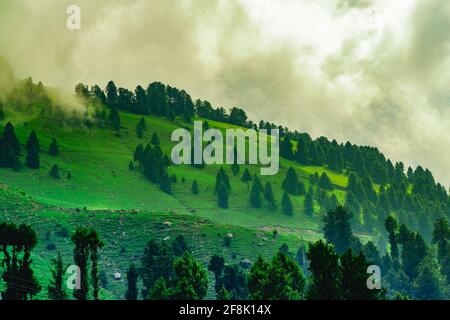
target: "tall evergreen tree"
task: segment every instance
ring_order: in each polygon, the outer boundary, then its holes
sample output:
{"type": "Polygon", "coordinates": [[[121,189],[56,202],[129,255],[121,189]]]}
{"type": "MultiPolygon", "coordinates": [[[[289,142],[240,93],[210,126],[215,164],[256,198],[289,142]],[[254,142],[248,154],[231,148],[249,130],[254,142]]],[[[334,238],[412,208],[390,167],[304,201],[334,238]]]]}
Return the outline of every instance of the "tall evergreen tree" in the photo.
{"type": "Polygon", "coordinates": [[[34,275],[31,265],[31,253],[37,243],[37,237],[35,231],[28,225],[23,225],[17,226],[12,223],[0,223],[0,255],[3,255],[1,262],[4,269],[2,275],[2,279],[4,283],[4,290],[1,294],[3,300],[30,300],[42,289],[34,275]]]}
{"type": "Polygon", "coordinates": [[[282,208],[284,213],[288,215],[293,215],[293,206],[288,193],[286,192],[284,192],[281,203],[282,208]]]}
{"type": "Polygon", "coordinates": [[[8,144],[9,148],[13,154],[19,156],[21,151],[20,146],[19,140],[17,138],[15,133],[14,126],[10,123],[12,122],[8,122],[5,127],[3,131],[3,143],[8,144]]]}
{"type": "Polygon", "coordinates": [[[223,182],[219,184],[217,192],[218,202],[219,207],[224,209],[228,209],[228,200],[229,196],[227,187],[226,186],[223,182]]]}
{"type": "Polygon", "coordinates": [[[343,207],[340,206],[333,210],[330,210],[327,214],[323,219],[324,225],[323,229],[325,238],[327,242],[333,244],[337,253],[342,253],[351,248],[353,243],[354,237],[351,228],[350,221],[353,215],[343,207]]]}
{"type": "Polygon", "coordinates": [[[264,189],[264,199],[268,202],[269,208],[269,209],[274,211],[275,210],[277,209],[277,205],[272,187],[273,186],[269,183],[271,182],[267,182],[264,189]]]}
{"type": "Polygon", "coordinates": [[[260,208],[262,204],[261,197],[261,189],[260,184],[261,184],[257,176],[255,174],[253,181],[251,190],[250,195],[250,203],[253,207],[258,208],[260,208]]]}
{"type": "Polygon", "coordinates": [[[59,147],[56,139],[54,138],[53,137],[50,145],[49,148],[49,155],[56,156],[60,155],[59,154],[59,147]]]}
{"type": "Polygon", "coordinates": [[[333,246],[327,244],[320,240],[310,245],[307,253],[307,257],[309,261],[309,269],[311,276],[311,282],[307,294],[307,299],[312,300],[338,300],[342,298],[341,293],[341,283],[342,273],[339,264],[339,256],[334,251],[333,246]]]}
{"type": "Polygon", "coordinates": [[[106,103],[109,108],[114,109],[118,107],[118,91],[116,86],[114,82],[113,81],[109,81],[106,88],[106,103]]]}
{"type": "Polygon", "coordinates": [[[189,252],[185,252],[183,256],[176,259],[173,264],[174,273],[173,282],[173,294],[172,298],[176,300],[201,300],[206,296],[208,285],[207,270],[198,262],[194,258],[189,252]]]}
{"type": "Polygon", "coordinates": [[[319,180],[318,185],[322,188],[326,190],[332,191],[333,190],[333,186],[330,179],[326,173],[324,172],[323,172],[319,180]]]}
{"type": "Polygon", "coordinates": [[[299,178],[295,170],[291,167],[287,171],[285,179],[283,182],[283,189],[290,194],[297,195],[302,195],[306,193],[306,192],[305,188],[303,184],[299,179],[299,178]]]}
{"type": "Polygon", "coordinates": [[[304,211],[306,215],[312,216],[314,212],[314,209],[313,196],[311,192],[308,192],[305,197],[304,202],[304,211]]]}
{"type": "Polygon", "coordinates": [[[172,188],[171,184],[172,184],[171,180],[168,175],[167,172],[164,172],[162,175],[160,185],[160,189],[164,192],[168,194],[172,194],[172,188]]]}
{"type": "Polygon", "coordinates": [[[49,173],[51,177],[56,178],[54,179],[59,179],[60,177],[59,169],[58,165],[54,164],[56,165],[53,165],[49,173]]]}
{"type": "Polygon", "coordinates": [[[151,144],[155,146],[159,146],[160,144],[160,142],[158,134],[156,132],[152,134],[151,140],[151,144]]]}
{"type": "Polygon", "coordinates": [[[111,127],[117,132],[120,130],[121,122],[119,112],[116,110],[118,109],[111,109],[108,120],[111,127]]]}
{"type": "Polygon", "coordinates": [[[36,148],[31,148],[28,152],[28,153],[26,157],[26,165],[30,168],[34,169],[38,169],[40,167],[40,163],[39,156],[38,152],[36,148]]]}
{"type": "Polygon", "coordinates": [[[369,265],[366,261],[364,253],[354,256],[351,249],[349,249],[340,257],[340,268],[342,277],[341,281],[342,299],[347,300],[378,300],[384,297],[384,290],[378,289],[370,290],[367,286],[367,280],[368,276],[367,269],[369,265]]]}
{"type": "Polygon", "coordinates": [[[249,168],[245,168],[244,172],[241,178],[241,181],[247,184],[247,189],[249,189],[249,183],[252,179],[252,177],[248,169],[249,168]]]}
{"type": "Polygon", "coordinates": [[[127,301],[128,300],[137,300],[138,294],[137,282],[138,278],[138,273],[136,268],[134,264],[132,263],[129,268],[127,272],[127,290],[125,296],[127,301]]]}
{"type": "Polygon", "coordinates": [[[30,134],[28,139],[27,142],[27,151],[29,152],[33,149],[34,149],[38,152],[42,151],[40,149],[39,141],[35,131],[33,130],[30,134]]]}
{"type": "Polygon", "coordinates": [[[58,257],[52,260],[52,264],[51,275],[50,283],[48,287],[48,296],[50,300],[65,300],[67,296],[65,290],[65,286],[64,279],[66,267],[65,267],[60,253],[58,253],[58,257]]]}
{"type": "Polygon", "coordinates": [[[197,195],[198,193],[199,195],[199,189],[198,184],[196,179],[193,180],[195,181],[193,181],[191,189],[192,193],[197,195]]]}

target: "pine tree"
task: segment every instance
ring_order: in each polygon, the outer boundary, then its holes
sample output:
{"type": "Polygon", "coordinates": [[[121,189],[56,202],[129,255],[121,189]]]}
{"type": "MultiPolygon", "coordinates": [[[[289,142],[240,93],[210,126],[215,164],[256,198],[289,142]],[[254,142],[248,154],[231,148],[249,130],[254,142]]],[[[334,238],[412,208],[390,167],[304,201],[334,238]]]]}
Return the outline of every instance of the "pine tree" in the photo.
{"type": "Polygon", "coordinates": [[[155,146],[159,146],[160,144],[160,142],[159,137],[157,133],[153,133],[152,137],[151,138],[151,144],[155,146]]]}
{"type": "Polygon", "coordinates": [[[38,152],[36,148],[32,148],[28,153],[26,157],[26,165],[30,168],[34,169],[38,169],[40,167],[40,163],[39,156],[38,152]]]}
{"type": "Polygon", "coordinates": [[[136,128],[136,134],[139,139],[142,139],[144,135],[144,130],[139,122],[136,128]]]}
{"type": "Polygon", "coordinates": [[[127,290],[125,296],[127,301],[128,300],[137,300],[138,292],[137,286],[138,274],[137,270],[134,264],[132,263],[129,268],[127,272],[127,290]]]}
{"type": "Polygon", "coordinates": [[[12,122],[8,122],[5,127],[3,133],[3,143],[8,145],[13,154],[19,156],[20,154],[21,149],[20,148],[20,144],[16,136],[15,132],[14,127],[11,123],[12,122]]]}
{"type": "Polygon", "coordinates": [[[443,290],[442,285],[443,281],[442,276],[440,272],[438,263],[430,252],[423,260],[420,264],[418,270],[418,275],[414,282],[415,295],[418,299],[423,300],[439,300],[443,298],[443,290]]]}
{"type": "Polygon", "coordinates": [[[252,177],[248,169],[249,168],[245,168],[244,172],[241,178],[241,180],[242,182],[247,184],[247,189],[249,189],[249,183],[252,179],[252,177]]]}
{"type": "Polygon", "coordinates": [[[264,189],[264,199],[268,202],[270,211],[271,210],[274,211],[277,209],[277,205],[272,187],[272,185],[268,182],[267,182],[264,189]]]}
{"type": "Polygon", "coordinates": [[[223,168],[224,167],[221,167],[218,172],[216,176],[216,180],[215,191],[218,192],[218,189],[221,184],[224,184],[225,188],[226,186],[227,191],[230,191],[231,189],[230,181],[229,177],[223,168]]]}
{"type": "Polygon", "coordinates": [[[339,256],[333,251],[333,246],[327,244],[321,240],[310,245],[307,253],[307,257],[309,261],[309,267],[311,283],[308,289],[307,296],[307,300],[338,300],[342,298],[341,293],[341,282],[342,274],[339,265],[339,256]]]}
{"type": "Polygon", "coordinates": [[[262,207],[261,206],[261,189],[259,180],[257,176],[255,174],[253,181],[251,190],[250,195],[250,203],[253,207],[258,208],[262,207]]]}
{"type": "Polygon", "coordinates": [[[318,185],[322,188],[326,190],[332,191],[333,190],[333,186],[330,179],[326,173],[324,171],[321,176],[319,180],[318,185]]]}
{"type": "Polygon", "coordinates": [[[368,276],[367,269],[369,265],[366,260],[364,255],[361,251],[357,256],[353,255],[351,248],[345,252],[340,258],[341,282],[342,299],[347,300],[378,300],[384,297],[384,290],[376,289],[378,290],[370,290],[367,286],[367,280],[368,276]]]}
{"type": "Polygon", "coordinates": [[[28,140],[27,141],[27,151],[29,152],[33,149],[34,149],[38,152],[41,152],[39,142],[36,134],[34,130],[30,133],[28,140]]]}
{"type": "Polygon", "coordinates": [[[128,166],[129,170],[134,171],[135,167],[134,168],[134,163],[131,159],[128,166]]]}
{"type": "Polygon", "coordinates": [[[305,187],[304,186],[302,182],[300,181],[298,176],[295,170],[291,167],[290,167],[287,172],[284,180],[282,185],[284,190],[290,194],[297,195],[302,195],[306,193],[305,187]]]}
{"type": "Polygon", "coordinates": [[[218,202],[219,207],[225,209],[229,208],[228,207],[228,200],[229,196],[228,194],[228,190],[225,184],[223,182],[219,184],[217,192],[218,202]]]}
{"type": "Polygon", "coordinates": [[[141,119],[139,121],[138,125],[145,131],[147,129],[147,125],[145,119],[146,118],[141,117],[141,119]]]}
{"type": "Polygon", "coordinates": [[[354,238],[351,227],[350,222],[353,215],[349,212],[344,208],[344,207],[340,206],[335,209],[329,211],[323,219],[324,225],[323,229],[324,233],[324,236],[328,243],[333,244],[337,253],[340,254],[351,248],[353,243],[354,238]]]}
{"type": "Polygon", "coordinates": [[[65,286],[64,279],[65,281],[65,271],[66,267],[65,267],[60,253],[58,253],[58,257],[52,260],[52,264],[53,268],[51,270],[51,276],[50,283],[48,287],[48,296],[50,300],[65,300],[67,296],[64,288],[65,286]]]}
{"type": "Polygon", "coordinates": [[[196,179],[195,178],[192,184],[191,190],[193,194],[198,195],[199,193],[199,189],[198,184],[196,179]]]}
{"type": "Polygon", "coordinates": [[[55,138],[53,138],[49,147],[49,155],[54,156],[58,156],[59,154],[59,147],[57,142],[55,138]]]}
{"type": "Polygon", "coordinates": [[[314,212],[313,197],[311,192],[308,192],[305,197],[304,202],[304,210],[306,215],[312,216],[314,212]]]}
{"type": "Polygon", "coordinates": [[[288,193],[286,192],[284,192],[282,199],[282,204],[281,202],[282,208],[284,213],[288,215],[293,215],[293,206],[288,193]]]}
{"type": "Polygon", "coordinates": [[[56,165],[53,165],[49,173],[50,175],[51,176],[56,179],[59,179],[60,177],[59,169],[58,165],[54,164],[56,165]]]}
{"type": "Polygon", "coordinates": [[[165,171],[162,175],[160,185],[160,189],[164,192],[168,194],[172,194],[171,181],[167,173],[165,171]]]}
{"type": "Polygon", "coordinates": [[[167,288],[167,286],[166,281],[164,277],[159,277],[161,278],[157,279],[153,287],[149,290],[148,297],[149,300],[167,300],[172,296],[170,288],[167,288]]]}
{"type": "Polygon", "coordinates": [[[111,109],[108,120],[111,127],[117,132],[120,130],[121,122],[119,112],[116,110],[118,109],[111,109]]]}
{"type": "Polygon", "coordinates": [[[173,282],[173,289],[172,298],[175,300],[201,300],[206,296],[208,285],[208,281],[207,272],[203,265],[196,261],[190,253],[185,252],[183,256],[176,259],[173,264],[174,273],[173,282]]]}

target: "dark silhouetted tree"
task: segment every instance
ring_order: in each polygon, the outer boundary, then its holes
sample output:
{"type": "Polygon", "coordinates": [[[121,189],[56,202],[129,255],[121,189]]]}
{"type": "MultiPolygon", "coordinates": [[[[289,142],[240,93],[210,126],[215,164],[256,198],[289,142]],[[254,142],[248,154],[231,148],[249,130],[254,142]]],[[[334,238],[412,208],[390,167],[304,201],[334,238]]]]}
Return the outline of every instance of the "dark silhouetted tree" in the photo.
{"type": "Polygon", "coordinates": [[[127,290],[125,296],[127,301],[128,300],[137,300],[138,294],[137,282],[138,278],[138,273],[136,268],[134,264],[131,264],[127,272],[127,290]]]}
{"type": "Polygon", "coordinates": [[[58,156],[59,154],[59,147],[56,139],[54,138],[53,138],[49,147],[49,155],[54,156],[58,156]]]}
{"type": "Polygon", "coordinates": [[[65,267],[60,253],[58,253],[58,257],[56,259],[52,259],[52,263],[51,276],[50,283],[48,287],[48,296],[50,300],[66,300],[67,296],[64,288],[66,284],[64,283],[65,277],[66,265],[65,267]]]}

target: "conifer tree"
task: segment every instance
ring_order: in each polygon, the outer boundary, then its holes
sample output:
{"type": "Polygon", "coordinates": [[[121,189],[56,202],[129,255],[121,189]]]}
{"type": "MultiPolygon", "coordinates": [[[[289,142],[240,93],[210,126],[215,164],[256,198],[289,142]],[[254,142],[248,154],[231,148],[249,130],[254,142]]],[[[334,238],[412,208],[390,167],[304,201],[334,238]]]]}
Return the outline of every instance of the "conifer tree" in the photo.
{"type": "Polygon", "coordinates": [[[8,122],[5,127],[3,133],[3,143],[7,144],[14,155],[20,156],[18,155],[20,155],[21,148],[20,150],[20,144],[16,136],[15,132],[14,127],[11,123],[12,122],[8,122]]]}
{"type": "Polygon", "coordinates": [[[217,194],[218,200],[218,204],[220,208],[224,209],[228,209],[228,200],[229,196],[228,194],[228,190],[224,182],[221,182],[218,187],[217,194]]]}
{"type": "Polygon", "coordinates": [[[171,185],[172,183],[166,171],[162,175],[160,185],[160,189],[164,192],[168,194],[172,194],[172,189],[171,185]]]}
{"type": "Polygon", "coordinates": [[[50,283],[48,287],[48,296],[50,300],[65,300],[67,296],[64,288],[66,284],[64,283],[65,277],[65,273],[66,267],[65,267],[60,253],[58,253],[58,257],[52,260],[52,264],[53,268],[51,270],[51,276],[50,283]]]}
{"type": "Polygon", "coordinates": [[[136,268],[134,264],[132,263],[129,268],[127,272],[127,290],[125,296],[127,301],[128,300],[137,300],[138,292],[137,283],[138,277],[138,273],[136,268]]]}
{"type": "Polygon", "coordinates": [[[306,193],[306,192],[305,188],[303,184],[299,179],[299,178],[295,170],[291,167],[287,171],[285,179],[283,182],[283,189],[290,194],[297,195],[302,195],[306,193]]]}
{"type": "Polygon", "coordinates": [[[293,206],[288,193],[286,192],[284,192],[282,199],[281,205],[282,205],[283,212],[288,215],[293,215],[293,206]]]}
{"type": "Polygon", "coordinates": [[[134,164],[133,160],[130,160],[130,161],[128,166],[130,171],[134,171],[134,164]]]}
{"type": "Polygon", "coordinates": [[[37,152],[41,152],[39,143],[38,138],[34,130],[30,133],[28,140],[27,141],[27,150],[29,153],[32,149],[36,149],[37,152]]]}
{"type": "Polygon", "coordinates": [[[221,184],[223,184],[227,190],[228,191],[232,190],[231,189],[231,187],[229,177],[223,168],[224,167],[221,167],[218,172],[216,176],[216,180],[215,191],[218,192],[218,189],[221,184]]]}
{"type": "Polygon", "coordinates": [[[258,208],[262,207],[261,206],[261,189],[259,180],[257,176],[255,174],[253,181],[251,190],[250,195],[250,203],[253,207],[258,208]]]}
{"type": "Polygon", "coordinates": [[[111,109],[108,120],[111,127],[117,132],[120,130],[121,122],[119,112],[115,108],[111,109]]]}
{"type": "Polygon", "coordinates": [[[306,215],[312,216],[314,212],[313,197],[311,192],[308,192],[305,197],[304,202],[304,210],[306,215]]]}
{"type": "Polygon", "coordinates": [[[49,147],[49,155],[56,156],[60,155],[59,154],[59,147],[56,139],[54,138],[53,138],[49,147]]]}
{"type": "Polygon", "coordinates": [[[40,167],[40,163],[39,156],[38,152],[36,148],[31,148],[26,157],[26,165],[30,168],[34,169],[38,169],[40,167]]]}
{"type": "Polygon", "coordinates": [[[196,179],[193,180],[195,181],[193,181],[191,189],[192,193],[196,195],[199,194],[199,189],[198,184],[196,179]]]}
{"type": "Polygon", "coordinates": [[[264,199],[268,202],[270,211],[271,210],[274,211],[277,209],[277,205],[272,187],[272,185],[268,182],[267,182],[264,189],[264,199]]]}
{"type": "Polygon", "coordinates": [[[157,133],[153,133],[152,137],[151,138],[151,144],[155,146],[159,146],[160,144],[160,142],[159,137],[157,133]]]}
{"type": "Polygon", "coordinates": [[[318,185],[322,188],[326,190],[332,191],[333,190],[333,186],[330,179],[326,173],[324,172],[323,172],[319,180],[318,185]]]}
{"type": "Polygon", "coordinates": [[[139,139],[142,139],[144,135],[144,130],[139,122],[136,128],[136,134],[139,139]]]}
{"type": "Polygon", "coordinates": [[[241,181],[247,184],[247,189],[249,189],[249,183],[252,179],[252,177],[248,169],[249,168],[245,168],[244,172],[241,178],[241,181]]]}
{"type": "Polygon", "coordinates": [[[59,169],[58,165],[54,164],[56,165],[53,165],[49,173],[50,175],[51,176],[56,179],[59,179],[60,177],[59,169]]]}

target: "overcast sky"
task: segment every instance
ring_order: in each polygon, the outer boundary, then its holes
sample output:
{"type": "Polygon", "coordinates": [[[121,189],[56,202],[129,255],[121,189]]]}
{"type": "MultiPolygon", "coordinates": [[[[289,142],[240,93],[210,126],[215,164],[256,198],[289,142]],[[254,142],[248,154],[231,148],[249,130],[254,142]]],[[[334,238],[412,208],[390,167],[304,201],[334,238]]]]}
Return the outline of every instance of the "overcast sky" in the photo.
{"type": "Polygon", "coordinates": [[[10,62],[19,77],[30,75],[36,80],[71,90],[77,82],[105,84],[112,78],[118,85],[133,88],[138,84],[160,81],[185,89],[195,98],[207,99],[217,106],[241,106],[255,120],[263,119],[286,125],[290,128],[308,132],[314,137],[324,135],[342,142],[349,140],[353,143],[376,146],[394,161],[402,160],[408,165],[429,167],[440,182],[450,185],[450,1],[444,0],[166,0],[82,0],[0,0],[0,54],[10,62]],[[82,20],[81,31],[71,31],[66,28],[66,8],[70,3],[81,6],[82,20]]]}

